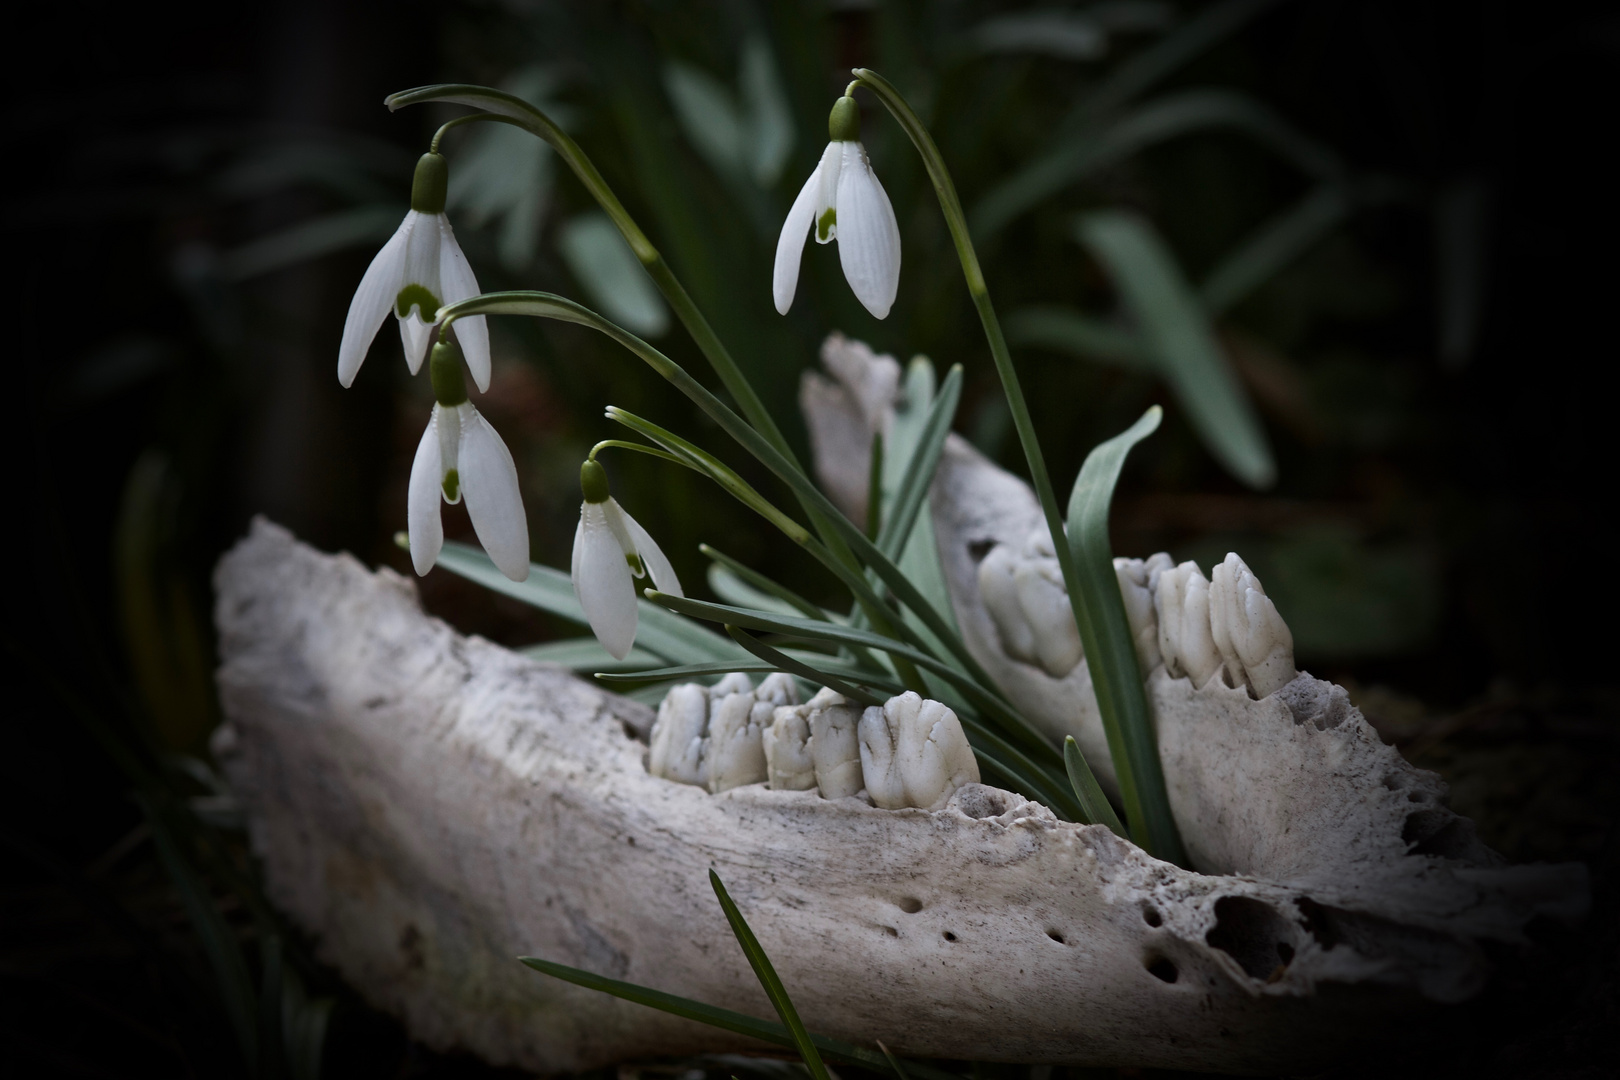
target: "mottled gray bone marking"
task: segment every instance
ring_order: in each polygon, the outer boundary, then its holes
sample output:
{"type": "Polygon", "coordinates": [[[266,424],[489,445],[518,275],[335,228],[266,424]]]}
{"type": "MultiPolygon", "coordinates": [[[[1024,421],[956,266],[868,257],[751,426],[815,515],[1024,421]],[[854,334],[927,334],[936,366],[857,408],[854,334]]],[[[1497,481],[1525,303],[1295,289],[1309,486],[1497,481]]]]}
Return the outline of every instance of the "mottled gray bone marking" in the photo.
{"type": "Polygon", "coordinates": [[[588,1068],[636,1057],[741,1048],[744,1040],[544,978],[512,960],[528,953],[766,1017],[772,1015],[705,881],[710,866],[724,878],[813,1030],[907,1053],[961,1058],[1267,1072],[1311,1069],[1407,1014],[1416,997],[1453,1001],[1477,990],[1485,974],[1478,938],[1513,938],[1533,913],[1575,914],[1585,892],[1580,868],[1497,866],[1437,804],[1443,787],[1380,744],[1337,687],[1302,676],[1261,702],[1219,683],[1200,691],[1160,670],[1148,681],[1176,812],[1199,863],[1236,876],[1190,872],[1157,861],[1102,828],[1067,824],[1017,794],[968,783],[941,810],[882,810],[858,800],[749,784],[717,793],[651,776],[645,765],[651,711],[424,616],[406,579],[312,550],[261,520],[216,572],[224,724],[214,749],[244,807],[272,900],[312,936],[321,957],[431,1046],[461,1045],[492,1061],[547,1072],[588,1068]]]}

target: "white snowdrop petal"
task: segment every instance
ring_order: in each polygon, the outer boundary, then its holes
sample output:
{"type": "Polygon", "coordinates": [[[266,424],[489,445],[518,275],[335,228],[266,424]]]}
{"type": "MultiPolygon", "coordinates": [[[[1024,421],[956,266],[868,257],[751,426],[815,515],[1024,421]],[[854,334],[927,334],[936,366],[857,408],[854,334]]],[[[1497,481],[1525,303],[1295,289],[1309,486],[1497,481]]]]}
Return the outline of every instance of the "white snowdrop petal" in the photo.
{"type": "Polygon", "coordinates": [[[427,353],[433,325],[420,318],[418,306],[413,305],[408,315],[399,321],[402,345],[409,371],[413,375],[418,373],[427,353]]]}
{"type": "Polygon", "coordinates": [[[887,317],[897,293],[901,256],[898,227],[890,201],[867,161],[864,149],[857,143],[844,143],[844,159],[838,186],[837,204],[839,254],[846,279],[855,295],[874,316],[880,319],[887,317]]]}
{"type": "Polygon", "coordinates": [[[527,526],[515,464],[509,450],[490,424],[469,403],[457,406],[462,422],[459,458],[460,484],[475,531],[492,561],[512,581],[524,581],[529,573],[529,546],[527,526]]]}
{"type": "Polygon", "coordinates": [[[338,374],[340,384],[346,388],[351,385],[381,325],[391,310],[403,277],[405,248],[411,220],[409,214],[393,235],[373,259],[354,294],[346,320],[340,347],[338,374]]]}
{"type": "Polygon", "coordinates": [[[636,634],[637,614],[636,598],[630,570],[619,542],[609,527],[602,503],[583,503],[580,529],[577,533],[573,580],[576,596],[599,643],[616,658],[623,659],[629,652],[636,634]]]}
{"type": "Polygon", "coordinates": [[[442,471],[442,459],[437,424],[440,408],[436,405],[415,455],[409,482],[407,516],[409,544],[413,566],[419,576],[425,575],[434,565],[442,547],[443,535],[440,507],[442,471]]]}
{"type": "Polygon", "coordinates": [[[660,591],[676,597],[685,597],[671,564],[652,537],[628,514],[621,511],[621,518],[634,546],[652,580],[653,586],[660,591]]]}
{"type": "MultiPolygon", "coordinates": [[[[480,290],[473,272],[455,237],[447,217],[439,214],[441,240],[439,273],[442,291],[439,295],[443,304],[448,305],[480,294],[480,290]]],[[[491,376],[491,358],[487,323],[484,316],[472,316],[455,320],[454,332],[475,383],[482,394],[488,392],[491,376]]]]}
{"type": "Polygon", "coordinates": [[[841,142],[830,142],[824,151],[816,170],[818,180],[816,199],[813,211],[813,235],[819,244],[831,243],[838,236],[837,201],[841,172],[846,159],[844,147],[852,144],[841,142]],[[823,230],[823,218],[829,209],[836,211],[823,230]]]}
{"type": "Polygon", "coordinates": [[[795,294],[806,237],[815,216],[815,206],[820,184],[820,166],[812,173],[793,203],[784,222],[777,245],[773,275],[773,299],[779,314],[785,315],[791,307],[795,294]]]}

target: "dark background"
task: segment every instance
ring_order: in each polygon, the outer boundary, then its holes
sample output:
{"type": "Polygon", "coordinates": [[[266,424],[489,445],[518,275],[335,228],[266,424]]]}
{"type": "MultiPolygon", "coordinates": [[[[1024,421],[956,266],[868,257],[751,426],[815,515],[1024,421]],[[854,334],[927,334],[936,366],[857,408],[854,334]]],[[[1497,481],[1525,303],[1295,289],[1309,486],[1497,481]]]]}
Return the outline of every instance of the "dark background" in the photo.
{"type": "MultiPolygon", "coordinates": [[[[411,163],[444,113],[385,111],[385,93],[434,81],[500,82],[536,58],[551,65],[574,132],[666,253],[781,416],[828,329],[967,369],[959,431],[1022,471],[995,407],[995,379],[920,168],[869,108],[867,141],[902,222],[908,262],[894,316],[879,324],[853,304],[832,263],[809,255],[795,311],[778,320],[766,289],[774,235],[754,230],[683,136],[655,74],[672,57],[730,79],[735,41],[754,33],[773,43],[797,126],[788,166],[757,198],[772,229],[819,151],[819,119],[853,63],[871,65],[926,102],[967,207],[1043,149],[1099,72],[1152,38],[1123,36],[1093,65],[961,53],[961,30],[1011,6],[275,3],[186,11],[94,4],[33,10],[11,38],[8,144],[10,570],[0,898],[0,1059],[30,1074],[101,1076],[252,1073],[223,1018],[206,951],[158,842],[168,827],[257,973],[274,937],[313,995],[334,998],[327,1075],[481,1075],[476,1062],[419,1048],[304,955],[297,937],[257,904],[239,832],[193,822],[209,781],[176,755],[203,759],[212,724],[209,569],[256,513],[284,523],[313,545],[408,570],[390,537],[403,525],[404,481],[428,406],[384,329],[354,389],[341,391],[331,371],[350,294],[380,238],[253,270],[252,244],[323,215],[404,203],[411,163]]],[[[1620,23],[1605,4],[1299,3],[1276,3],[1169,77],[1166,88],[1222,85],[1261,101],[1383,190],[1218,324],[1279,459],[1280,482],[1256,493],[1220,471],[1154,378],[1035,346],[1015,350],[1060,486],[1093,445],[1160,400],[1169,422],[1126,471],[1114,519],[1116,552],[1216,559],[1228,546],[1250,558],[1300,637],[1301,665],[1344,684],[1383,736],[1453,783],[1453,803],[1509,858],[1588,861],[1599,906],[1584,934],[1538,926],[1534,950],[1501,950],[1499,979],[1481,1003],[1412,1016],[1421,1070],[1452,1075],[1609,1075],[1616,1016],[1613,829],[1620,704],[1606,566],[1617,215],[1609,145],[1620,100],[1620,23]],[[1459,265],[1473,275],[1471,318],[1447,313],[1459,265]]],[[[1066,232],[1075,210],[1128,205],[1152,219],[1195,280],[1245,233],[1306,190],[1298,176],[1235,136],[1215,131],[1168,142],[1038,204],[982,249],[1002,313],[1041,302],[1107,309],[1109,284],[1066,232]]],[[[578,496],[572,475],[608,401],[713,438],[622,357],[569,328],[500,327],[488,413],[517,453],[538,561],[565,566],[578,496]]],[[[670,551],[690,589],[702,579],[695,543],[708,539],[828,600],[837,593],[728,506],[640,461],[615,463],[618,494],[670,551]]],[[[457,226],[484,286],[581,292],[553,237],[587,202],[571,178],[557,178],[529,260],[502,260],[494,227],[457,226]]],[[[438,573],[422,582],[427,606],[467,630],[525,645],[566,629],[438,573]]],[[[678,329],[658,343],[701,369],[678,329]]],[[[1383,1056],[1344,1072],[1401,1071],[1383,1056]]],[[[471,537],[464,517],[447,511],[447,533],[471,537]]],[[[1171,5],[1183,23],[1206,5],[1171,5]]]]}

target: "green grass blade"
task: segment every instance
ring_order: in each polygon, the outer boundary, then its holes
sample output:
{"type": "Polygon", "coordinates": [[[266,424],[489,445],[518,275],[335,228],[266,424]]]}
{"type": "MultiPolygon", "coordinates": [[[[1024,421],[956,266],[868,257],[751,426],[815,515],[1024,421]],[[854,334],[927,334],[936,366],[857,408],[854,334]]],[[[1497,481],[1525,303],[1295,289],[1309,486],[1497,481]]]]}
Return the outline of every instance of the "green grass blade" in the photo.
{"type": "Polygon", "coordinates": [[[639,647],[633,647],[623,660],[613,657],[592,637],[587,636],[544,643],[515,650],[520,654],[537,662],[553,664],[581,672],[640,670],[668,663],[663,657],[639,647]]]}
{"type": "Polygon", "coordinates": [[[1276,468],[1272,453],[1254,409],[1225,356],[1199,300],[1184,279],[1171,253],[1146,219],[1124,210],[1087,214],[1078,222],[1078,238],[1108,270],[1148,345],[1159,368],[1206,447],[1229,472],[1253,488],[1266,488],[1275,481],[1276,468]]]}
{"type": "Polygon", "coordinates": [[[915,451],[909,456],[901,482],[896,492],[893,508],[878,535],[877,547],[892,559],[898,557],[907,543],[919,512],[923,506],[959,402],[963,380],[961,365],[953,365],[928,410],[915,451]]]}
{"type": "Polygon", "coordinates": [[[1064,762],[1069,779],[1087,822],[1105,825],[1117,835],[1128,839],[1128,834],[1101,789],[1092,771],[1081,753],[1073,736],[1066,736],[1064,746],[1064,762]]]}
{"type": "MultiPolygon", "coordinates": [[[[605,977],[576,968],[533,957],[521,957],[520,962],[534,970],[584,988],[606,993],[617,998],[738,1034],[785,1047],[796,1047],[793,1036],[784,1025],[676,995],[605,977]]],[[[827,1057],[868,1068],[876,1072],[896,1076],[885,1055],[840,1040],[818,1035],[810,1035],[816,1048],[827,1057]]],[[[960,1076],[912,1061],[907,1070],[918,1080],[963,1080],[960,1076]]]]}
{"type": "Polygon", "coordinates": [[[1108,533],[1108,516],[1113,492],[1129,450],[1159,427],[1163,412],[1154,405],[1127,431],[1096,446],[1085,460],[1070,497],[1067,520],[1067,536],[1079,590],[1073,598],[1079,631],[1131,828],[1131,838],[1159,858],[1186,866],[1186,857],[1170,810],[1165,783],[1133,642],[1114,568],[1108,533]]]}
{"type": "Polygon", "coordinates": [[[773,659],[756,658],[745,661],[731,661],[650,669],[636,672],[597,673],[598,682],[614,688],[653,683],[700,679],[738,672],[753,674],[783,671],[816,681],[821,685],[832,685],[822,680],[824,673],[836,678],[866,685],[882,691],[887,697],[903,693],[905,688],[895,680],[878,677],[871,672],[846,664],[834,663],[831,657],[802,650],[785,650],[773,649],[772,652],[793,662],[796,666],[787,667],[773,659]],[[801,669],[814,669],[814,674],[805,674],[801,669]]]}
{"type": "Polygon", "coordinates": [[[812,683],[830,688],[848,698],[867,706],[882,705],[892,694],[876,693],[837,676],[826,670],[795,659],[767,645],[738,627],[727,625],[726,630],[733,640],[766,663],[774,664],[778,670],[795,675],[812,683]]]}
{"type": "MultiPolygon", "coordinates": [[[[561,571],[532,563],[528,580],[514,583],[499,571],[480,548],[449,540],[443,546],[437,565],[486,587],[583,626],[589,623],[579,605],[569,576],[561,571]]],[[[668,663],[694,663],[732,658],[747,659],[747,654],[733,643],[699,623],[642,600],[638,604],[637,646],[668,663]]]]}
{"type": "MultiPolygon", "coordinates": [[[[758,593],[774,597],[805,616],[826,621],[836,621],[835,617],[795,592],[708,544],[699,544],[699,550],[718,565],[758,593]]],[[[716,593],[729,602],[742,603],[721,593],[720,588],[715,588],[716,593]]],[[[714,578],[711,571],[710,582],[714,586],[714,578]]],[[[754,607],[764,607],[755,602],[754,607]]]]}
{"type": "Polygon", "coordinates": [[[1234,32],[1278,0],[1226,0],[1226,2],[1210,6],[1152,46],[1118,67],[1086,97],[1083,107],[1093,115],[1108,112],[1128,102],[1234,32]]]}
{"type": "Polygon", "coordinates": [[[1350,199],[1342,184],[1328,183],[1320,186],[1293,207],[1266,223],[1213,270],[1199,290],[1204,307],[1211,317],[1221,315],[1301,255],[1341,221],[1350,211],[1350,199]]]}
{"type": "Polygon", "coordinates": [[[803,1025],[792,1002],[768,957],[736,905],[729,896],[718,874],[710,869],[709,879],[733,932],[758,979],[785,1026],[793,1036],[795,1044],[814,1080],[829,1080],[826,1068],[817,1049],[803,1025]]]}

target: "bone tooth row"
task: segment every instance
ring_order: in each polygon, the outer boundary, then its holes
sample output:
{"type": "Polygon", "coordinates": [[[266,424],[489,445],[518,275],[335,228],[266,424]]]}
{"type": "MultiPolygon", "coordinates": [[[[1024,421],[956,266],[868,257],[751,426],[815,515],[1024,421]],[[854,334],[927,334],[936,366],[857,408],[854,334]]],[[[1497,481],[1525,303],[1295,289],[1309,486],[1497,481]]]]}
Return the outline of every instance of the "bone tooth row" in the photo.
{"type": "Polygon", "coordinates": [[[779,790],[819,790],[824,798],[839,798],[857,794],[864,786],[857,732],[862,709],[830,688],[823,688],[807,704],[777,707],[771,727],[766,730],[764,741],[769,787],[779,790]]]}
{"type": "Polygon", "coordinates": [[[1041,668],[1054,679],[1066,676],[1084,656],[1069,600],[1047,531],[1042,527],[1033,532],[1019,554],[1003,543],[995,546],[978,565],[979,591],[1005,652],[1010,657],[1041,668]]]}
{"type": "Polygon", "coordinates": [[[650,737],[648,772],[673,781],[705,787],[714,793],[767,779],[767,767],[763,739],[777,707],[796,703],[798,692],[790,676],[779,673],[766,677],[756,689],[743,673],[730,673],[708,689],[698,684],[682,684],[671,689],[660,705],[650,737]]]}
{"type": "Polygon", "coordinates": [[[1264,698],[1296,677],[1292,634],[1258,579],[1236,553],[1229,553],[1223,562],[1214,568],[1209,593],[1212,636],[1233,686],[1247,685],[1255,698],[1264,698]]]}
{"type": "Polygon", "coordinates": [[[868,707],[861,715],[858,732],[861,765],[867,792],[875,805],[889,810],[912,806],[932,810],[941,809],[959,787],[980,781],[977,763],[956,714],[946,706],[909,691],[879,706],[868,707]]]}
{"type": "Polygon", "coordinates": [[[1160,552],[1145,560],[1116,557],[1113,563],[1141,673],[1144,677],[1160,664],[1159,630],[1154,601],[1154,586],[1163,571],[1174,569],[1172,561],[1166,553],[1160,552]]]}
{"type": "Polygon", "coordinates": [[[1160,573],[1154,597],[1159,631],[1159,648],[1162,660],[1171,677],[1188,677],[1195,687],[1203,687],[1221,667],[1221,657],[1213,639],[1210,622],[1209,583],[1195,562],[1188,561],[1160,573]]]}

